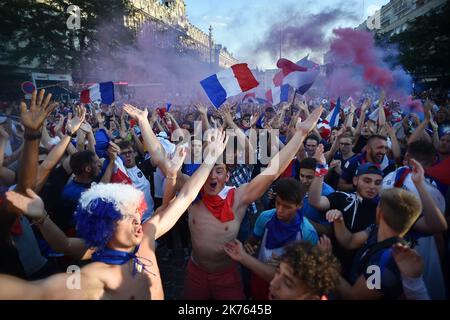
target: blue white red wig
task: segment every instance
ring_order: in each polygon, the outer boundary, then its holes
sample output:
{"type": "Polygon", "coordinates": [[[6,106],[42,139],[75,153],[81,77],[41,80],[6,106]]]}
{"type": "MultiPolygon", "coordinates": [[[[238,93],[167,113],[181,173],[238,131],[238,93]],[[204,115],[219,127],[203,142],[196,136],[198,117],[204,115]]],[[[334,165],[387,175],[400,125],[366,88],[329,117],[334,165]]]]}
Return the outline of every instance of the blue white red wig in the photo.
{"type": "Polygon", "coordinates": [[[116,222],[122,219],[125,214],[131,214],[137,211],[142,215],[145,210],[145,202],[143,193],[131,185],[123,184],[96,184],[82,194],[74,215],[75,224],[77,235],[83,239],[89,248],[103,249],[113,236],[116,226],[116,222]]]}

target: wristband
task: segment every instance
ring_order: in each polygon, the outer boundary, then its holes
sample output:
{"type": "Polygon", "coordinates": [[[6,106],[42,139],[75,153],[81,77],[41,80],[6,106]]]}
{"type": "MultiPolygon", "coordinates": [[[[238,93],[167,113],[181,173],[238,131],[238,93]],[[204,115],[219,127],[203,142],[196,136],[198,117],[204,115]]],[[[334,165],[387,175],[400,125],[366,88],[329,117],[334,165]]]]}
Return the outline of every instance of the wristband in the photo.
{"type": "Polygon", "coordinates": [[[33,220],[33,223],[30,225],[42,225],[49,216],[49,215],[47,212],[44,216],[36,220],[33,220]]]}
{"type": "Polygon", "coordinates": [[[318,164],[320,163],[316,164],[315,175],[315,177],[323,177],[328,174],[329,169],[328,164],[318,164]]]}
{"type": "Polygon", "coordinates": [[[77,136],[77,132],[72,133],[66,132],[66,135],[71,137],[72,138],[76,138],[77,136]]]}
{"type": "Polygon", "coordinates": [[[24,139],[27,140],[31,141],[33,140],[37,140],[41,139],[42,135],[42,133],[40,132],[36,133],[24,133],[24,139]]]}

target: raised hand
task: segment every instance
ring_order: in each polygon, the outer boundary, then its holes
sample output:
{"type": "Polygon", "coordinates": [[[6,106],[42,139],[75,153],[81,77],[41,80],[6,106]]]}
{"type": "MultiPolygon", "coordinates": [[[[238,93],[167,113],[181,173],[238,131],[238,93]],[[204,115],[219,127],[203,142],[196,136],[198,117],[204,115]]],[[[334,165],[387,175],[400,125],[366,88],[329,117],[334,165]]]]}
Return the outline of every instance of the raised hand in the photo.
{"type": "Polygon", "coordinates": [[[257,111],[251,115],[250,122],[250,126],[253,127],[257,122],[260,116],[260,111],[257,111]]]}
{"type": "Polygon", "coordinates": [[[343,222],[343,216],[341,211],[336,209],[333,209],[326,212],[326,217],[327,221],[331,223],[336,222],[343,222]]]}
{"type": "Polygon", "coordinates": [[[37,90],[34,91],[31,98],[30,109],[28,110],[25,102],[21,102],[20,108],[21,110],[21,122],[27,130],[32,131],[38,131],[42,126],[47,116],[59,105],[54,102],[50,103],[50,100],[53,94],[47,94],[44,99],[45,90],[41,89],[37,97],[37,90]]]}
{"type": "Polygon", "coordinates": [[[134,119],[138,120],[139,121],[147,121],[148,111],[147,109],[141,110],[133,106],[128,104],[124,104],[123,110],[130,116],[134,119]]]}
{"type": "Polygon", "coordinates": [[[242,244],[239,240],[235,239],[224,245],[224,250],[228,255],[229,257],[235,261],[239,261],[238,262],[242,261],[245,252],[242,244]]]}
{"type": "Polygon", "coordinates": [[[424,182],[425,179],[423,166],[417,161],[414,159],[410,159],[410,161],[409,162],[412,168],[412,173],[411,178],[414,184],[417,185],[418,185],[424,182]]]}
{"type": "Polygon", "coordinates": [[[207,114],[208,108],[205,104],[201,103],[198,103],[194,105],[198,112],[202,113],[203,114],[207,114]]]}
{"type": "Polygon", "coordinates": [[[120,147],[114,143],[110,141],[109,144],[107,151],[109,158],[109,159],[111,162],[115,161],[117,157],[120,152],[120,147]]]}
{"type": "Polygon", "coordinates": [[[105,120],[101,110],[96,110],[95,113],[96,118],[98,123],[100,124],[104,124],[104,122],[105,120]]]}
{"type": "Polygon", "coordinates": [[[176,177],[178,172],[183,164],[185,158],[187,153],[187,148],[186,144],[182,144],[184,145],[179,145],[177,146],[175,151],[171,157],[170,158],[167,154],[166,157],[166,161],[164,161],[164,164],[166,168],[167,175],[171,177],[176,177]]]}
{"type": "Polygon", "coordinates": [[[296,125],[296,129],[297,131],[301,131],[305,136],[316,127],[318,121],[322,113],[323,107],[321,106],[314,110],[306,120],[302,122],[298,121],[296,125]]]}
{"type": "Polygon", "coordinates": [[[226,102],[225,102],[222,107],[218,110],[218,112],[220,115],[228,125],[232,125],[234,123],[233,118],[231,111],[231,105],[226,102]]]}
{"type": "Polygon", "coordinates": [[[317,246],[321,251],[326,252],[332,252],[332,245],[331,241],[326,235],[322,235],[320,238],[318,243],[317,246]]]}
{"type": "Polygon", "coordinates": [[[294,102],[294,100],[295,94],[294,94],[289,97],[288,101],[284,102],[280,102],[279,107],[280,112],[282,110],[286,110],[290,108],[294,102]]]}
{"type": "Polygon", "coordinates": [[[438,130],[438,125],[434,120],[433,116],[431,114],[430,119],[430,124],[435,132],[436,131],[438,130]]]}
{"type": "Polygon", "coordinates": [[[338,139],[342,137],[347,131],[347,128],[344,126],[340,128],[336,134],[336,138],[338,139]]]}
{"type": "Polygon", "coordinates": [[[159,118],[159,116],[158,112],[155,111],[157,110],[154,110],[151,115],[149,122],[152,127],[153,125],[153,124],[157,122],[159,118]]]}
{"type": "Polygon", "coordinates": [[[226,133],[221,130],[217,129],[209,129],[210,132],[208,136],[208,143],[205,149],[205,162],[208,164],[214,164],[216,161],[222,154],[227,144],[229,138],[226,133]]]}
{"type": "Polygon", "coordinates": [[[54,129],[55,129],[56,134],[57,133],[61,131],[64,124],[64,121],[65,117],[61,114],[59,115],[59,119],[54,129]]]}
{"type": "Polygon", "coordinates": [[[424,105],[425,120],[428,121],[430,121],[431,117],[431,113],[432,105],[431,101],[427,99],[424,105]]]}
{"type": "Polygon", "coordinates": [[[341,160],[332,160],[329,167],[330,167],[330,169],[336,168],[341,166],[341,160]]]}
{"type": "Polygon", "coordinates": [[[423,259],[418,252],[412,249],[407,246],[398,243],[393,246],[392,255],[401,273],[406,276],[412,278],[417,278],[421,276],[424,270],[424,264],[423,259]]]}
{"type": "Polygon", "coordinates": [[[84,107],[80,106],[76,106],[75,109],[75,117],[73,118],[72,119],[70,114],[66,125],[66,130],[67,134],[71,135],[75,133],[78,130],[85,119],[86,114],[86,110],[84,107]]]}
{"type": "Polygon", "coordinates": [[[92,132],[92,128],[90,124],[87,122],[85,121],[81,124],[80,129],[81,130],[85,133],[87,133],[92,132]]]}
{"type": "Polygon", "coordinates": [[[6,198],[11,204],[24,213],[24,214],[32,219],[37,219],[42,218],[45,214],[44,207],[44,203],[42,200],[32,189],[28,188],[26,191],[26,196],[25,196],[14,191],[9,191],[5,193],[6,198]]]}
{"type": "Polygon", "coordinates": [[[382,108],[383,108],[385,99],[385,93],[383,89],[380,94],[379,103],[379,107],[382,108]]]}
{"type": "Polygon", "coordinates": [[[390,137],[393,137],[395,135],[395,131],[393,127],[387,122],[386,122],[385,126],[387,135],[390,137]]]}
{"type": "Polygon", "coordinates": [[[318,164],[326,164],[326,159],[324,155],[324,148],[323,144],[319,144],[319,145],[316,149],[314,156],[318,164]]]}
{"type": "Polygon", "coordinates": [[[361,107],[361,112],[365,112],[370,106],[371,105],[371,101],[370,98],[366,98],[363,103],[361,107]]]}

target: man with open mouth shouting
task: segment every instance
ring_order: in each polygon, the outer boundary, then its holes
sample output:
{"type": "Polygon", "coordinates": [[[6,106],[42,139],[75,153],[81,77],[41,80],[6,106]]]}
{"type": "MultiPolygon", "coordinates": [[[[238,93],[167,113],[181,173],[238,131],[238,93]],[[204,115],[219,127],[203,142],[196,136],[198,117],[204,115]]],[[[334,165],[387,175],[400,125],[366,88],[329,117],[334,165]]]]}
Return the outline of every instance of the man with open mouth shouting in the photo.
{"type": "MultiPolygon", "coordinates": [[[[315,110],[306,121],[297,124],[295,133],[287,145],[277,154],[273,157],[267,169],[253,179],[250,183],[242,185],[238,188],[233,188],[225,186],[230,176],[225,163],[215,164],[200,192],[198,199],[189,208],[189,224],[192,242],[192,254],[186,272],[184,295],[184,299],[245,299],[242,283],[237,264],[224,252],[224,244],[236,238],[242,220],[248,206],[262,196],[270,186],[281,174],[295,156],[308,133],[315,127],[322,112],[322,107],[315,110]]],[[[155,164],[160,165],[163,160],[164,151],[147,122],[147,111],[141,111],[127,104],[124,110],[137,119],[141,128],[145,146],[149,152],[155,164]]],[[[178,173],[176,186],[180,187],[189,181],[184,175],[178,173]]]]}

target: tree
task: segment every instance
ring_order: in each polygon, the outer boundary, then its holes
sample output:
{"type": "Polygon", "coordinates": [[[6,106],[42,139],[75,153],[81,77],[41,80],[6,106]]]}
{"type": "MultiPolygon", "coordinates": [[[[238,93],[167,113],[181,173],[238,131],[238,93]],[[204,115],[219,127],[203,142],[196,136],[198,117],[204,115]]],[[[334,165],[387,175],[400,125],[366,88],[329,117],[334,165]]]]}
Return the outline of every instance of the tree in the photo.
{"type": "Polygon", "coordinates": [[[406,30],[387,39],[389,43],[398,45],[399,51],[399,61],[408,71],[416,76],[439,75],[441,79],[441,84],[449,78],[450,62],[450,21],[448,18],[450,15],[450,3],[448,2],[441,11],[434,11],[429,14],[421,16],[410,22],[406,30]]]}
{"type": "Polygon", "coordinates": [[[16,65],[28,64],[37,65],[42,68],[53,68],[57,70],[73,71],[75,78],[82,79],[87,70],[95,66],[100,53],[104,55],[112,55],[119,43],[130,44],[133,38],[131,30],[124,26],[124,17],[130,13],[132,8],[129,0],[98,0],[94,1],[80,0],[49,0],[45,1],[27,0],[14,0],[0,3],[0,49],[4,54],[1,59],[16,65]],[[69,15],[66,11],[69,5],[77,5],[81,11],[81,28],[77,30],[68,30],[66,23],[69,15]]]}

